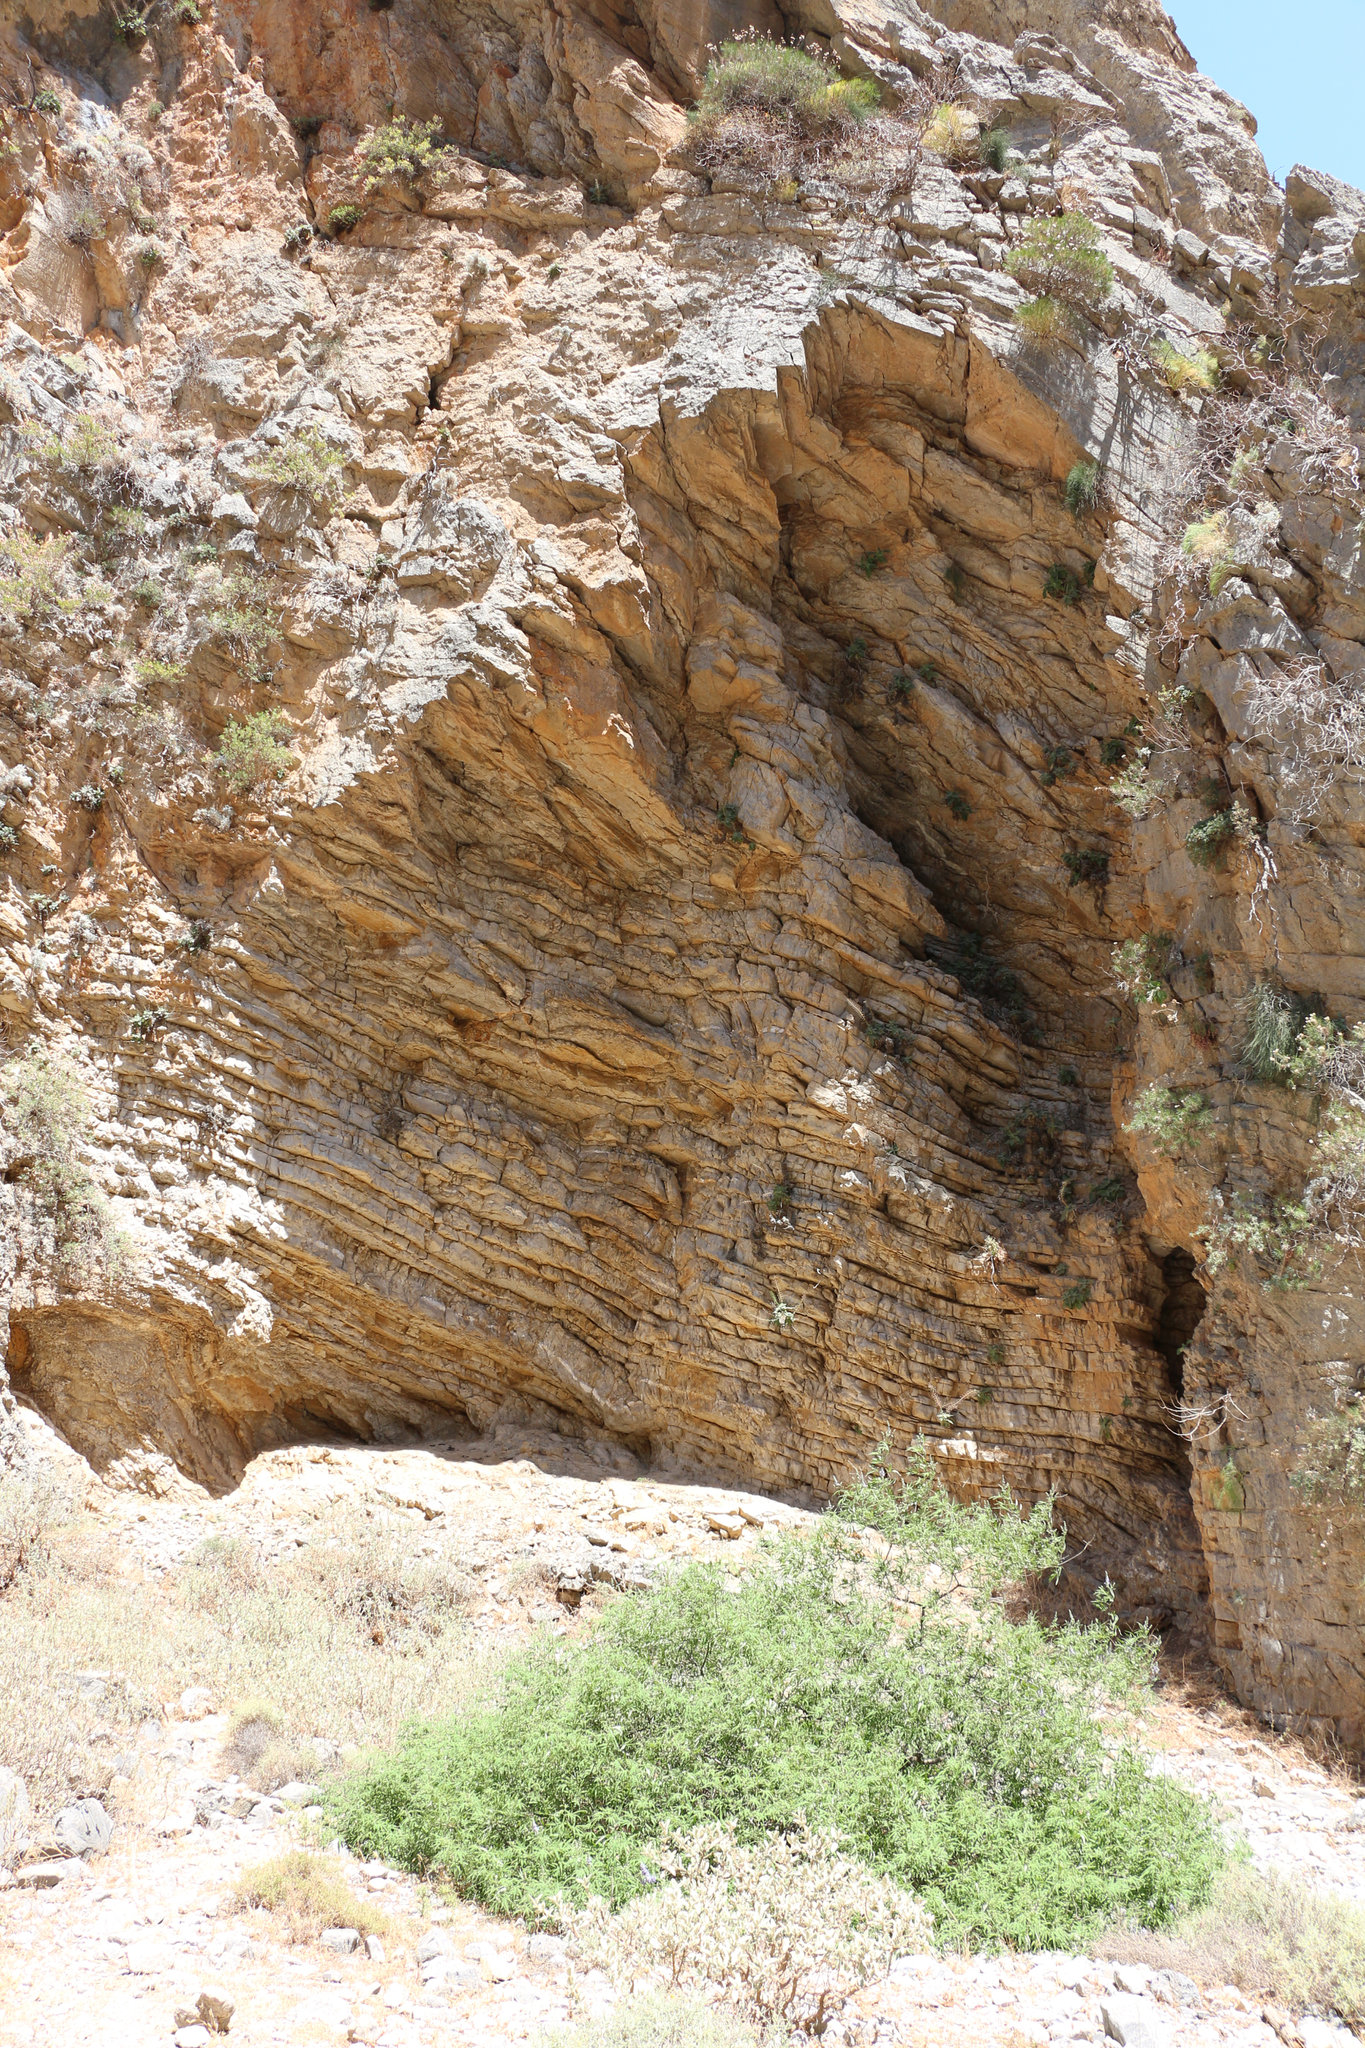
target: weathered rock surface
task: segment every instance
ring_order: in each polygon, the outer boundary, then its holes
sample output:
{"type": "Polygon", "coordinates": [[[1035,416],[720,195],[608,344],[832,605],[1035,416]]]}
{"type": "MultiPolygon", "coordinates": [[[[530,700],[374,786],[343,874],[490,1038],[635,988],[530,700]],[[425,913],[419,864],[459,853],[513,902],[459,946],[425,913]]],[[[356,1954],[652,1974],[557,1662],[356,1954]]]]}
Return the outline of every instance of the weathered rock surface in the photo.
{"type": "Polygon", "coordinates": [[[1287,1473],[1327,1364],[1359,1354],[1352,1303],[1203,1272],[1205,1199],[1219,1179],[1300,1160],[1306,1140],[1281,1099],[1219,1068],[1235,1000],[1267,966],[1354,1018],[1361,1002],[1354,793],[1310,839],[1277,822],[1272,753],[1235,723],[1239,663],[1301,639],[1341,668],[1365,665],[1359,562],[1349,527],[1292,475],[1183,655],[1215,713],[1202,741],[1269,816],[1272,868],[1190,866],[1191,793],[1130,829],[1106,793],[1100,750],[1146,719],[1161,685],[1156,578],[1166,477],[1193,433],[1191,405],[1131,370],[1124,321],[1190,340],[1291,292],[1348,332],[1359,311],[1359,194],[1296,171],[1284,215],[1241,110],[1198,73],[1156,5],[1027,0],[809,9],[782,17],[895,97],[946,57],[1028,163],[1028,183],[927,164],[910,195],[812,178],[793,199],[705,185],[687,165],[685,112],[710,42],[779,20],[760,6],[602,12],[235,0],[125,43],[91,2],[0,27],[0,66],[22,86],[0,159],[0,504],[66,553],[62,604],[12,602],[0,627],[0,754],[10,849],[0,869],[0,1014],[14,1055],[35,1039],[80,1064],[95,1108],[81,1151],[128,1240],[118,1267],[59,1256],[22,1144],[4,1140],[0,1253],[11,1384],[102,1471],[151,1490],[230,1486],[255,1452],[321,1432],[384,1441],[465,1422],[493,1437],[531,1423],[808,1499],[847,1476],[882,1434],[928,1437],[956,1487],[1057,1493],[1085,1579],[1110,1575],[1128,1612],[1198,1627],[1210,1596],[1218,1650],[1244,1698],[1360,1736],[1359,1542],[1304,1518],[1287,1473]],[[1106,338],[1039,358],[1010,319],[1023,294],[1001,263],[1028,214],[1065,202],[1100,222],[1119,280],[1106,338]],[[1159,927],[1211,963],[1217,1054],[1122,1001],[1108,964],[1116,941],[1159,927]],[[1120,1127],[1138,1085],[1198,1078],[1219,1118],[1219,1160],[1170,1167],[1120,1127]],[[228,725],[279,706],[293,729],[290,773],[234,790],[208,756],[228,725]],[[416,182],[367,186],[356,143],[396,106],[450,143],[416,182]],[[1104,462],[1105,506],[1073,517],[1060,486],[1082,453],[1104,462]],[[330,452],[317,491],[279,488],[269,460],[299,445],[330,452]],[[1179,1404],[1223,1419],[1187,1442],[1179,1404]],[[1061,566],[1080,601],[1045,595],[1061,566]]]}

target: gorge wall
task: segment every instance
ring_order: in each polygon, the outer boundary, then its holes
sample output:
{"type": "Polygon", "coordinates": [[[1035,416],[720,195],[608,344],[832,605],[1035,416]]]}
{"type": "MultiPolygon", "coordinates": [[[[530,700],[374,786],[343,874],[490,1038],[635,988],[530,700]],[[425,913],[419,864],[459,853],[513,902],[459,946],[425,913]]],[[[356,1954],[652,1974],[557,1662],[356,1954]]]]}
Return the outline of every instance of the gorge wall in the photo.
{"type": "Polygon", "coordinates": [[[1307,171],[1271,184],[1247,113],[1198,73],[1155,0],[806,0],[796,6],[491,0],[158,0],[131,31],[94,0],[36,0],[0,33],[0,793],[0,1008],[11,1087],[0,1165],[0,1282],[11,1389],[128,1484],[229,1486],[254,1451],[297,1436],[550,1426],[652,1458],[818,1498],[890,1439],[927,1438],[956,1490],[1056,1491],[1083,1584],[1110,1576],[1127,1613],[1208,1632],[1242,1697],[1360,1741],[1365,1724],[1359,1532],[1308,1510],[1290,1482],[1306,1428],[1365,1352],[1349,1265],[1275,1292],[1249,1257],[1208,1266],[1210,1204],[1302,1184],[1314,1136],[1308,1102],[1238,1065],[1238,1005],[1266,977],[1350,1022],[1363,1018],[1360,789],[1336,775],[1307,823],[1276,743],[1244,710],[1254,678],[1312,658],[1348,693],[1365,680],[1365,583],[1355,511],[1284,437],[1225,526],[1217,593],[1171,590],[1172,481],[1197,437],[1201,399],[1150,373],[1152,337],[1182,352],[1311,310],[1326,338],[1327,400],[1359,411],[1365,199],[1307,171]],[[699,174],[686,121],[712,44],[745,30],[810,36],[894,111],[936,76],[1012,145],[1006,170],[926,153],[905,187],[877,159],[779,185],[699,174]],[[1100,226],[1117,285],[1086,340],[1034,346],[1005,257],[1033,220],[1067,206],[1100,226]],[[67,1229],[18,1097],[32,1071],[78,1088],[70,1172],[93,1177],[79,1242],[67,1229]],[[1143,1089],[1199,1088],[1208,1126],[1170,1157],[1126,1123],[1143,1089]],[[437,122],[441,148],[414,179],[366,172],[362,138],[394,117],[437,122]],[[1210,867],[1186,847],[1212,777],[1257,824],[1210,867]],[[1114,947],[1148,934],[1163,945],[1160,996],[1136,1006],[1114,979],[1114,947]],[[1109,786],[1147,745],[1160,794],[1132,824],[1109,786]],[[274,713],[266,773],[225,771],[224,740],[274,713]],[[1099,502],[1069,510],[1064,483],[1084,457],[1102,466],[1099,502]]]}

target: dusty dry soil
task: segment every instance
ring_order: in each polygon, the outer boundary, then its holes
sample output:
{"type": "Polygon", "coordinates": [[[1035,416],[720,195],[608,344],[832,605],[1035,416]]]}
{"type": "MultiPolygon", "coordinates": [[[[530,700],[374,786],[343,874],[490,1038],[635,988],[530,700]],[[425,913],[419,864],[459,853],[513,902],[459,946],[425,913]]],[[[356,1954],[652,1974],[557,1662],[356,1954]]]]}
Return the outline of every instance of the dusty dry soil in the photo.
{"type": "MultiPolygon", "coordinates": [[[[575,1973],[558,1940],[497,1921],[397,1871],[342,1855],[349,1880],[388,1916],[386,1934],[342,1953],[320,1941],[284,1942],[267,1914],[233,1911],[230,1892],[243,1870],[292,1845],[325,1843],[321,1809],[296,1792],[264,1798],[223,1773],[229,1702],[199,1690],[168,1702],[131,1737],[108,1798],[116,1826],[105,1854],[50,1864],[40,1887],[25,1866],[0,1877],[0,2043],[49,2048],[83,2039],[108,2048],[202,2048],[210,2038],[194,2016],[202,1992],[231,2001],[234,2045],[362,2042],[381,2048],[551,2040],[562,2023],[609,2007],[615,1994],[599,1973],[575,1973]]],[[[237,1490],[217,1500],[191,1490],[165,1501],[91,1485],[85,1510],[102,1528],[122,1573],[152,1577],[171,1571],[208,1537],[245,1537],[276,1558],[314,1539],[339,1508],[366,1510],[410,1527],[414,1553],[458,1558],[480,1585],[470,1616],[474,1632],[493,1643],[535,1628],[578,1629],[597,1604],[665,1558],[696,1553],[741,1556],[771,1530],[807,1519],[802,1510],[772,1498],[661,1478],[610,1452],[617,1469],[531,1436],[494,1445],[469,1441],[385,1449],[312,1444],[258,1458],[237,1490]],[[586,1542],[591,1561],[581,1606],[567,1605],[586,1542]]],[[[848,2006],[827,2039],[1014,2048],[1126,2038],[1172,2048],[1349,2042],[1335,2023],[1262,2011],[1231,1987],[1203,1986],[1072,1955],[979,1957],[909,1956],[848,2006]]],[[[1365,1900],[1365,1802],[1350,1775],[1288,1736],[1268,1734],[1207,1679],[1170,1667],[1144,1735],[1165,1768],[1214,1798],[1259,1865],[1365,1900]]]]}

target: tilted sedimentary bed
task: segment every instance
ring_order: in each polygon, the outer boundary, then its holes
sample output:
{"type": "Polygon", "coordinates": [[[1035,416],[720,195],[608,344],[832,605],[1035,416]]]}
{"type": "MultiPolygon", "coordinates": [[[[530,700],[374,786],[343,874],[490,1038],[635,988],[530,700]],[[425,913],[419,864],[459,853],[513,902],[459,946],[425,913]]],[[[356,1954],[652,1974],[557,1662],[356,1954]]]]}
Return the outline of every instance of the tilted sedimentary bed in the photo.
{"type": "MultiPolygon", "coordinates": [[[[143,33],[115,34],[107,8],[38,0],[0,42],[0,398],[5,575],[0,592],[0,1009],[12,1075],[52,1051],[92,1105],[73,1142],[124,1239],[71,1252],[10,1099],[0,1243],[10,1382],[98,1466],[140,1485],[230,1487],[253,1451],[323,1431],[384,1440],[466,1419],[482,1432],[551,1424],[653,1462],[818,1498],[890,1439],[929,1438],[955,1488],[1056,1491],[1084,1581],[1111,1577],[1127,1612],[1204,1628],[1246,1700],[1362,1734],[1361,1542],[1290,1487],[1303,1430],[1362,1346],[1349,1277],[1271,1294],[1248,1258],[1207,1270],[1209,1198],[1303,1183],[1313,1134],[1297,1095],[1247,1078],[1235,1059],[1237,1003],[1267,976],[1349,1023],[1362,1013],[1359,792],[1338,777],[1306,825],[1272,733],[1244,715],[1250,677],[1308,658],[1365,681],[1365,592],[1354,513],[1286,438],[1265,452],[1256,496],[1219,529],[1219,567],[1169,636],[1170,481],[1196,435],[1200,401],[1149,370],[1154,355],[1307,309],[1345,338],[1362,310],[1365,198],[1309,173],[1270,183],[1246,112],[1196,72],[1161,10],[1140,0],[602,9],[284,0],[148,9],[143,33]],[[687,121],[712,46],[744,30],[810,36],[893,113],[936,77],[1011,141],[1005,169],[926,150],[907,182],[863,161],[780,182],[700,174],[687,121]],[[1043,349],[1020,324],[1009,250],[1062,207],[1096,223],[1117,282],[1083,336],[1043,349]],[[1142,1089],[1199,1087],[1209,1128],[1173,1158],[1125,1125],[1142,1089]],[[1219,775],[1259,828],[1207,868],[1185,846],[1219,775]],[[363,148],[394,117],[439,123],[426,166],[386,177],[363,148]],[[1115,946],[1160,934],[1163,996],[1135,1008],[1114,980],[1115,946]],[[1150,734],[1164,793],[1133,826],[1109,786],[1150,734]],[[1070,509],[1062,485],[1083,458],[1103,466],[1099,502],[1070,509]]],[[[1350,351],[1329,349],[1328,399],[1365,408],[1350,351]]]]}

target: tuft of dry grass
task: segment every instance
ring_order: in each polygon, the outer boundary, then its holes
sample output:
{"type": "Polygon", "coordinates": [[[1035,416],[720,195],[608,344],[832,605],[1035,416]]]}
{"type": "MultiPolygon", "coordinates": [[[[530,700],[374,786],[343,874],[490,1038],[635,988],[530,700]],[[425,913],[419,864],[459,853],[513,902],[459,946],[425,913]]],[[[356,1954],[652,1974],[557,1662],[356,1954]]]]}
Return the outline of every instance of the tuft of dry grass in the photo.
{"type": "Polygon", "coordinates": [[[1357,2031],[1365,2024],[1365,1912],[1337,1894],[1313,1891],[1292,1880],[1259,1873],[1241,1862],[1231,1863],[1217,1876],[1208,1902],[1161,1933],[1134,1927],[1115,1927],[1095,1945],[1094,1954],[1108,1959],[1179,1971],[1205,1985],[1230,1984],[1259,1999],[1293,2010],[1335,2011],[1357,2031]]]}
{"type": "Polygon", "coordinates": [[[702,1999],[657,1994],[624,2000],[609,2013],[582,2022],[560,2037],[562,2048],[761,2048],[762,2039],[775,2040],[774,2036],[763,2037],[727,2007],[711,2004],[702,1999]]]}
{"type": "Polygon", "coordinates": [[[238,1912],[266,1911],[275,1916],[291,1941],[309,1940],[329,1928],[352,1928],[363,1934],[383,1935],[388,1929],[387,1917],[370,1901],[352,1890],[336,1858],[295,1849],[265,1861],[245,1871],[231,1894],[231,1908],[238,1912]]]}
{"type": "MultiPolygon", "coordinates": [[[[310,1776],[343,1745],[390,1742],[417,1713],[450,1714],[485,1694],[497,1671],[502,1653],[476,1642],[463,1617],[473,1584],[459,1568],[411,1556],[407,1535],[360,1517],[331,1521],[327,1533],[278,1562],[267,1562],[250,1542],[212,1539],[161,1578],[139,1583],[121,1574],[112,1547],[63,1517],[69,1512],[54,1496],[53,1519],[22,1539],[23,1558],[0,1591],[0,1762],[20,1774],[40,1815],[75,1797],[107,1791],[118,1755],[136,1746],[131,1733],[189,1686],[207,1686],[221,1708],[238,1709],[228,1736],[228,1766],[267,1790],[300,1772],[310,1776]]],[[[8,1494],[0,1487],[0,1547],[4,1546],[8,1494]]]]}

